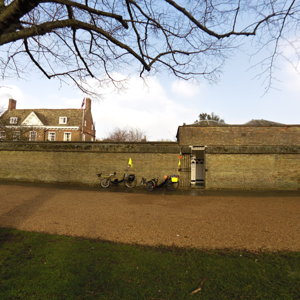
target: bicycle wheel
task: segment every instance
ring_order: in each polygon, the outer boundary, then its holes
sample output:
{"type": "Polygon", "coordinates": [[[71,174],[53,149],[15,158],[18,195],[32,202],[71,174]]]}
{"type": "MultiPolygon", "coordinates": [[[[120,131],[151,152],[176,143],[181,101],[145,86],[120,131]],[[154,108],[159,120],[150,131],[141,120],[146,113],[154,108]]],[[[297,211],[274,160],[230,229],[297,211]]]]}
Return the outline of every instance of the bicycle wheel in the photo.
{"type": "Polygon", "coordinates": [[[108,188],[110,185],[110,179],[108,178],[104,178],[100,180],[100,184],[102,188],[108,188]]]}
{"type": "Polygon", "coordinates": [[[169,181],[167,183],[167,189],[171,191],[173,191],[177,189],[179,184],[178,182],[174,182],[176,183],[169,181]]]}
{"type": "Polygon", "coordinates": [[[125,182],[124,182],[126,187],[129,188],[134,188],[136,185],[137,184],[136,179],[132,180],[125,180],[125,182]]]}
{"type": "Polygon", "coordinates": [[[146,184],[146,189],[151,192],[152,191],[154,190],[155,184],[153,181],[148,181],[146,184]]]}

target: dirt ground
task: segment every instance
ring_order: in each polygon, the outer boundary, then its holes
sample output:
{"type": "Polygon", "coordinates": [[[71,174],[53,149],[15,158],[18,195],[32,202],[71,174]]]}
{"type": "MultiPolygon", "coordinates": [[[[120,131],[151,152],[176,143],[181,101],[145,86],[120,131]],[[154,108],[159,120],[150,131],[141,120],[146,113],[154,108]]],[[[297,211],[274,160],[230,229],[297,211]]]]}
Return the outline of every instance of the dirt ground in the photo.
{"type": "Polygon", "coordinates": [[[255,250],[289,250],[300,251],[300,193],[248,193],[194,192],[194,194],[183,192],[175,194],[134,192],[114,192],[47,186],[38,186],[15,184],[0,184],[0,226],[17,228],[22,230],[46,232],[58,234],[87,237],[126,243],[133,243],[149,245],[175,245],[181,247],[212,248],[227,248],[255,250]]]}

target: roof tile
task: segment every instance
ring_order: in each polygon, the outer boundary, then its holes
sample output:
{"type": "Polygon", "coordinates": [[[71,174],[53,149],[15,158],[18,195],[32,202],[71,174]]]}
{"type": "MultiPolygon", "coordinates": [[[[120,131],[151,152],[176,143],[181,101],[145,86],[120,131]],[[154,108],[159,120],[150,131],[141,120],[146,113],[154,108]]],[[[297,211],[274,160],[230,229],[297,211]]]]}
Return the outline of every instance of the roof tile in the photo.
{"type": "Polygon", "coordinates": [[[31,112],[34,112],[45,126],[80,126],[82,121],[82,117],[83,111],[80,109],[16,109],[12,110],[7,110],[1,117],[6,124],[9,124],[9,117],[18,117],[18,121],[16,125],[21,125],[21,124],[31,112]],[[68,123],[64,125],[59,124],[59,117],[68,117],[68,123]]]}

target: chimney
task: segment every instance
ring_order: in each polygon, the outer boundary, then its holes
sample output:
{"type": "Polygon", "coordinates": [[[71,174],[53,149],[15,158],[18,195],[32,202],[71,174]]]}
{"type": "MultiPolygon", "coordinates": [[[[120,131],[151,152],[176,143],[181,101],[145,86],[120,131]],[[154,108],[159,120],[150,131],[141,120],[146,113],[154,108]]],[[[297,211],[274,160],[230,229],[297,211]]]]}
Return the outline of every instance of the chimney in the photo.
{"type": "Polygon", "coordinates": [[[90,98],[86,98],[85,100],[85,104],[86,106],[85,107],[86,111],[91,111],[91,99],[90,98]]]}
{"type": "Polygon", "coordinates": [[[16,109],[16,103],[17,101],[13,99],[9,99],[8,108],[8,110],[12,110],[16,109]]]}

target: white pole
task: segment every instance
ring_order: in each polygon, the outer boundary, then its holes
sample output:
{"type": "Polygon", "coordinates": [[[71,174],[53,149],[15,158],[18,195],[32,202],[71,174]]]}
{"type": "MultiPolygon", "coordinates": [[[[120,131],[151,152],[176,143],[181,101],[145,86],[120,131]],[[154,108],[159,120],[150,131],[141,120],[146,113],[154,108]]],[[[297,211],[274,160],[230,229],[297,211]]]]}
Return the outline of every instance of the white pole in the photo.
{"type": "MultiPolygon", "coordinates": [[[[83,140],[83,134],[84,130],[83,132],[84,120],[84,114],[85,108],[86,107],[82,107],[82,123],[81,138],[82,142],[83,140]]],[[[86,98],[84,98],[83,103],[84,106],[87,104],[84,102],[86,102],[86,98]]]]}

